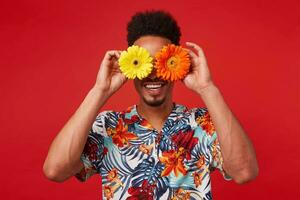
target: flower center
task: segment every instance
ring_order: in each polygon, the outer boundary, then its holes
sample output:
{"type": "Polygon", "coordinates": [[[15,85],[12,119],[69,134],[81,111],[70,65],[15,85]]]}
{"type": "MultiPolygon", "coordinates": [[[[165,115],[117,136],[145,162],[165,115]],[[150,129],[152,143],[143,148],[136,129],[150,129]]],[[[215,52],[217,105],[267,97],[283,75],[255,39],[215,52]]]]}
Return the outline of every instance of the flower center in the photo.
{"type": "Polygon", "coordinates": [[[178,59],[174,56],[173,56],[168,59],[167,64],[168,68],[174,69],[175,67],[176,69],[178,59]]]}
{"type": "Polygon", "coordinates": [[[134,60],[133,63],[133,65],[138,66],[139,62],[138,60],[134,60]]]}

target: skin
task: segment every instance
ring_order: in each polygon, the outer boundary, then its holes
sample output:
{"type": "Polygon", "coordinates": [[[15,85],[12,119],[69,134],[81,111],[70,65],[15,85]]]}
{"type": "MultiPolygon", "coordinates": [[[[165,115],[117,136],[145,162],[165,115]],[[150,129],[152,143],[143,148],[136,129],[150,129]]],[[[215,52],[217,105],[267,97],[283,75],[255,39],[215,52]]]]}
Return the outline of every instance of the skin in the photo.
{"type": "MultiPolygon", "coordinates": [[[[214,83],[211,76],[204,53],[201,47],[194,43],[188,42],[186,44],[192,63],[190,72],[183,81],[186,87],[196,92],[205,104],[209,112],[217,132],[223,158],[223,167],[227,174],[231,176],[237,183],[242,184],[254,179],[258,173],[258,166],[254,149],[250,140],[240,124],[224,100],[218,88],[214,83]]],[[[58,182],[65,181],[83,168],[83,164],[80,160],[80,156],[82,152],[88,136],[88,132],[98,113],[105,103],[126,81],[126,79],[119,69],[117,61],[121,52],[117,50],[113,50],[106,53],[101,64],[97,77],[95,85],[88,93],[83,102],[58,134],[53,141],[51,145],[43,167],[44,173],[49,179],[58,182]]],[[[172,97],[173,89],[173,83],[164,82],[160,89],[154,91],[144,88],[145,84],[162,82],[153,73],[148,78],[141,80],[134,80],[134,84],[137,92],[140,98],[137,108],[139,113],[150,122],[153,127],[160,131],[165,120],[171,112],[173,105],[172,97]]],[[[153,57],[164,45],[171,43],[168,39],[155,36],[144,36],[135,41],[135,44],[146,48],[153,57]]]]}
{"type": "MultiPolygon", "coordinates": [[[[146,78],[142,80],[134,79],[135,88],[140,98],[137,108],[138,113],[142,116],[155,128],[159,131],[161,130],[164,122],[169,115],[173,107],[172,95],[173,91],[174,83],[166,81],[161,80],[155,76],[155,70],[153,70],[151,74],[146,78]],[[161,88],[154,90],[155,91],[146,88],[145,85],[150,84],[157,84],[160,83],[163,85],[161,88]]],[[[167,39],[161,37],[149,36],[144,36],[135,41],[134,45],[140,46],[148,50],[151,56],[154,58],[156,53],[160,51],[163,46],[171,43],[171,41],[167,39]]]]}

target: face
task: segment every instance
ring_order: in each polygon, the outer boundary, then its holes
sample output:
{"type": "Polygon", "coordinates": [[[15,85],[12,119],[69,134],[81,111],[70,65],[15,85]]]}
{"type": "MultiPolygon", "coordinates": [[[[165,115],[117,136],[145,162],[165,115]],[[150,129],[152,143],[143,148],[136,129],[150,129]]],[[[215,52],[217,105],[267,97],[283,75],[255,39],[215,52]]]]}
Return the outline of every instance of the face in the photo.
{"type": "MultiPolygon", "coordinates": [[[[159,106],[168,101],[172,101],[172,95],[173,83],[166,81],[161,80],[155,76],[155,68],[151,74],[147,77],[141,80],[137,79],[134,79],[134,84],[137,91],[142,101],[146,104],[150,106],[159,106]]],[[[170,40],[157,36],[143,36],[134,42],[134,46],[135,45],[142,47],[148,50],[151,56],[154,58],[156,53],[160,51],[164,45],[170,44],[171,42],[170,40]]]]}

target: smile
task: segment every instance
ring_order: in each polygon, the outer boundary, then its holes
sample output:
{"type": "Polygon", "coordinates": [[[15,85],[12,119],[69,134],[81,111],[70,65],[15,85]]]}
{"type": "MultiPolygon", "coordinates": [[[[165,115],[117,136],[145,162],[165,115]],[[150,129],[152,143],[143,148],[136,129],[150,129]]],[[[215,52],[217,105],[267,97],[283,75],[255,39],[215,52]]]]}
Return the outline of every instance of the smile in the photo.
{"type": "Polygon", "coordinates": [[[151,82],[153,83],[144,83],[143,86],[147,89],[158,89],[162,87],[163,85],[164,87],[164,83],[158,82],[159,83],[155,83],[151,82]]]}

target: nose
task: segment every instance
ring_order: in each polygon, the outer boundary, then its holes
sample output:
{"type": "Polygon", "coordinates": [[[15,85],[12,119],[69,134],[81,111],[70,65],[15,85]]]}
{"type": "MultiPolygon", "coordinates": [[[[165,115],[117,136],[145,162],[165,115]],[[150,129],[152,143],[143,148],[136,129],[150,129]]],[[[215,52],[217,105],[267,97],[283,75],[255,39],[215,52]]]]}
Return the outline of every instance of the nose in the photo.
{"type": "Polygon", "coordinates": [[[148,78],[152,80],[156,79],[157,78],[156,75],[156,68],[153,68],[152,72],[148,75],[148,78]]]}

